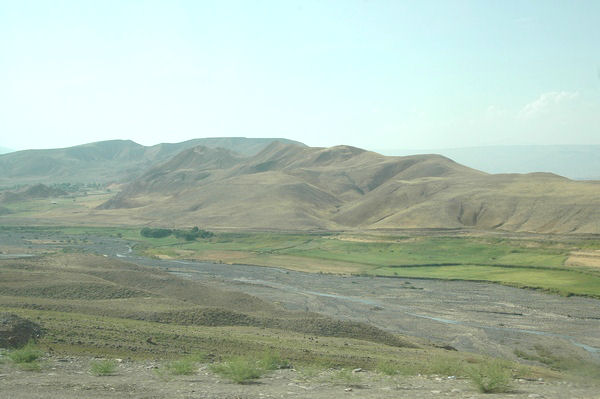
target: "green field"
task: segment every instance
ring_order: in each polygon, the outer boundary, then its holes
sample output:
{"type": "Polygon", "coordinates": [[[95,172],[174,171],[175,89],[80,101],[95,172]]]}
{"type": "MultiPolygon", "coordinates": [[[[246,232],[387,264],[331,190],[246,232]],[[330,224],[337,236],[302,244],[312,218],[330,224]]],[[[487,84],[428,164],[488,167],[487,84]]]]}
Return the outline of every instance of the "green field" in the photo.
{"type": "Polygon", "coordinates": [[[522,267],[510,267],[475,265],[459,265],[457,266],[418,267],[384,268],[376,269],[379,275],[406,277],[429,278],[461,280],[488,281],[500,283],[521,288],[531,288],[542,289],[566,296],[573,295],[579,295],[600,297],[600,276],[560,269],[550,270],[522,267]]]}
{"type": "Polygon", "coordinates": [[[564,266],[570,251],[578,245],[588,247],[598,245],[589,241],[573,243],[463,237],[399,237],[371,238],[373,242],[349,241],[340,236],[300,235],[255,233],[251,234],[220,234],[210,240],[188,243],[172,239],[144,240],[140,250],[149,255],[210,260],[261,265],[275,266],[311,272],[344,273],[398,277],[429,278],[487,281],[525,288],[534,288],[565,295],[579,295],[600,297],[600,269],[564,266]],[[381,243],[374,240],[386,240],[381,243]]]}
{"type": "Polygon", "coordinates": [[[102,236],[119,237],[136,242],[133,249],[139,254],[154,257],[201,260],[214,262],[272,266],[311,272],[370,275],[382,276],[486,281],[524,288],[534,288],[567,296],[574,295],[600,297],[600,267],[581,267],[565,266],[565,261],[573,250],[600,248],[600,240],[587,238],[565,237],[548,238],[528,237],[523,239],[490,237],[429,235],[409,236],[338,234],[331,233],[311,234],[255,232],[217,232],[213,238],[188,241],[171,236],[162,238],[141,237],[139,228],[87,227],[41,228],[24,228],[29,230],[52,231],[83,240],[90,236],[102,236]]]}

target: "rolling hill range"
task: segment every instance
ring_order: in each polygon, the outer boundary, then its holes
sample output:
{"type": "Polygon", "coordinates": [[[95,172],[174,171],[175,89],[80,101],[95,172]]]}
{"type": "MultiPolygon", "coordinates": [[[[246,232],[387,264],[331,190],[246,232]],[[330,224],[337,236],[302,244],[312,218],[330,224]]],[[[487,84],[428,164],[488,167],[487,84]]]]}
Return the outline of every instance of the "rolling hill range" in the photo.
{"type": "Polygon", "coordinates": [[[437,153],[450,158],[462,164],[490,173],[513,173],[548,172],[578,180],[600,180],[600,145],[518,145],[514,146],[503,145],[499,146],[469,147],[458,148],[414,150],[388,149],[377,151],[387,155],[410,155],[424,153],[437,153]]]}
{"type": "Polygon", "coordinates": [[[233,138],[207,138],[195,139],[179,143],[163,143],[147,147],[129,140],[114,140],[91,143],[67,148],[19,151],[0,155],[0,187],[9,187],[13,185],[44,183],[103,183],[128,181],[138,176],[154,164],[166,161],[183,150],[201,145],[211,148],[225,148],[242,155],[254,155],[275,140],[300,145],[304,144],[285,139],[231,137],[233,138]]]}
{"type": "Polygon", "coordinates": [[[95,211],[99,215],[126,215],[141,222],[165,226],[198,226],[218,228],[297,229],[346,229],[461,228],[466,227],[547,233],[600,233],[600,182],[578,182],[548,173],[490,175],[461,165],[440,155],[418,155],[402,157],[390,157],[348,146],[317,148],[274,142],[256,155],[244,156],[222,148],[217,149],[200,146],[185,150],[166,162],[152,168],[95,211]]]}

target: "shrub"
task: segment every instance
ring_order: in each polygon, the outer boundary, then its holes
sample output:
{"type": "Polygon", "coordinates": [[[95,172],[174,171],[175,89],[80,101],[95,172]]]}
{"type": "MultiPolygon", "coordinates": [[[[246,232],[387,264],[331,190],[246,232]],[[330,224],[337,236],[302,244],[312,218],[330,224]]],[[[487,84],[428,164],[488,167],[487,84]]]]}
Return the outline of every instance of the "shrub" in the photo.
{"type": "Polygon", "coordinates": [[[8,358],[15,363],[20,364],[27,363],[31,363],[43,356],[43,352],[36,347],[31,341],[22,348],[14,350],[8,353],[8,358]]]}
{"type": "Polygon", "coordinates": [[[456,359],[449,358],[443,357],[436,357],[430,361],[427,366],[426,371],[429,374],[435,374],[447,376],[453,376],[464,375],[465,365],[463,361],[456,359]]]}
{"type": "Polygon", "coordinates": [[[199,229],[198,227],[195,227],[190,230],[173,230],[173,234],[174,234],[176,238],[183,238],[187,241],[192,241],[198,238],[209,238],[215,235],[211,232],[199,229]]]}
{"type": "Polygon", "coordinates": [[[141,229],[140,234],[145,237],[152,238],[161,238],[170,236],[173,232],[171,229],[156,228],[152,228],[146,227],[141,229]]]}
{"type": "Polygon", "coordinates": [[[276,353],[272,352],[265,352],[259,360],[258,362],[260,366],[266,370],[274,370],[287,368],[291,367],[290,363],[286,360],[282,359],[280,355],[276,353]]]}
{"type": "Polygon", "coordinates": [[[198,236],[197,233],[191,232],[193,231],[179,230],[174,230],[174,234],[176,238],[182,238],[186,240],[187,241],[191,241],[195,240],[198,236]]]}
{"type": "Polygon", "coordinates": [[[164,368],[155,370],[156,374],[162,379],[166,381],[169,379],[169,376],[176,375],[192,375],[196,373],[197,369],[197,363],[205,360],[206,356],[200,352],[196,354],[190,355],[180,359],[172,361],[166,364],[164,368]]]}
{"type": "Polygon", "coordinates": [[[239,384],[247,383],[253,380],[260,378],[265,372],[264,368],[258,366],[256,362],[248,359],[240,358],[235,358],[231,360],[223,363],[213,365],[211,368],[212,371],[239,384]]]}
{"type": "Polygon", "coordinates": [[[90,366],[90,372],[97,376],[105,376],[114,374],[117,368],[117,362],[113,360],[101,360],[97,361],[93,361],[90,366]]]}
{"type": "Polygon", "coordinates": [[[177,238],[182,238],[188,241],[192,241],[198,238],[203,238],[203,239],[211,237],[215,235],[211,232],[199,229],[197,226],[189,230],[154,228],[145,227],[140,230],[140,234],[144,237],[151,238],[163,238],[168,236],[173,235],[177,238]]]}
{"type": "Polygon", "coordinates": [[[499,361],[496,360],[471,366],[468,371],[470,378],[481,393],[498,393],[511,392],[512,376],[511,370],[507,368],[499,361]]]}
{"type": "Polygon", "coordinates": [[[387,361],[388,362],[380,361],[376,366],[376,370],[381,373],[389,376],[393,376],[399,374],[399,369],[393,362],[387,361]]]}
{"type": "Polygon", "coordinates": [[[186,359],[182,359],[174,361],[168,363],[166,367],[170,374],[175,375],[192,375],[196,373],[197,369],[196,362],[191,359],[187,358],[186,359]]]}

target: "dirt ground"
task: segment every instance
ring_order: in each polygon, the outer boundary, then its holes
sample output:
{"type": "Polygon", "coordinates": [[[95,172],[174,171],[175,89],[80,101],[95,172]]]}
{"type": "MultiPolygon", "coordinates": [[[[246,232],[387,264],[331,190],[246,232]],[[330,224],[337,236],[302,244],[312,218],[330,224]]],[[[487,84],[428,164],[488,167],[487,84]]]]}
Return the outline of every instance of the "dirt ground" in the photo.
{"type": "Polygon", "coordinates": [[[208,399],[299,398],[329,399],[334,398],[435,398],[439,397],[460,398],[543,398],[588,399],[600,397],[594,388],[568,382],[515,380],[511,392],[503,394],[480,394],[469,380],[451,377],[429,376],[385,376],[364,371],[355,373],[352,383],[338,382],[335,378],[336,371],[328,370],[307,377],[301,370],[289,369],[275,371],[254,383],[241,385],[233,383],[211,372],[207,364],[200,364],[195,375],[162,377],[155,372],[162,365],[151,361],[121,361],[115,373],[109,376],[94,376],[89,371],[90,363],[93,359],[82,357],[50,357],[43,360],[41,372],[23,371],[7,363],[0,365],[0,397],[8,399],[70,399],[93,398],[134,398],[155,399],[162,398],[185,399],[204,398],[208,399]]]}

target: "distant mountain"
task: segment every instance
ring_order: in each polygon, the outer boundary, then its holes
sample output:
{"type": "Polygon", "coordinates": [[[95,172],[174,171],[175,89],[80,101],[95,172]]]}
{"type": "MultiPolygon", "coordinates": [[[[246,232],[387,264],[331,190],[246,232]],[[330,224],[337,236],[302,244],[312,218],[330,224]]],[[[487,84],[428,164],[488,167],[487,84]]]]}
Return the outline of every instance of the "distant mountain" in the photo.
{"type": "Polygon", "coordinates": [[[490,173],[516,173],[549,172],[573,179],[584,180],[600,180],[600,145],[525,145],[521,146],[499,146],[473,147],[427,150],[411,150],[391,149],[379,151],[387,155],[406,155],[418,153],[436,153],[449,157],[462,164],[490,173]]]}
{"type": "Polygon", "coordinates": [[[0,154],[3,154],[13,152],[14,150],[4,147],[0,147],[0,154]]]}
{"type": "Polygon", "coordinates": [[[201,138],[178,143],[164,143],[146,147],[130,140],[115,140],[98,142],[60,149],[34,150],[19,151],[0,155],[0,187],[21,184],[76,182],[84,183],[95,182],[99,183],[127,181],[140,175],[151,166],[169,159],[183,150],[200,145],[212,148],[221,147],[242,155],[254,155],[274,141],[304,145],[291,140],[275,138],[250,138],[236,137],[234,138],[201,138]]]}
{"type": "Polygon", "coordinates": [[[244,157],[227,150],[198,147],[185,150],[170,160],[151,169],[98,209],[96,216],[126,214],[131,218],[165,226],[191,226],[272,229],[340,229],[461,228],[465,227],[551,233],[600,233],[600,182],[577,182],[549,173],[491,175],[459,164],[441,155],[417,155],[402,157],[390,157],[348,146],[317,148],[274,142],[254,156],[244,157]]]}

